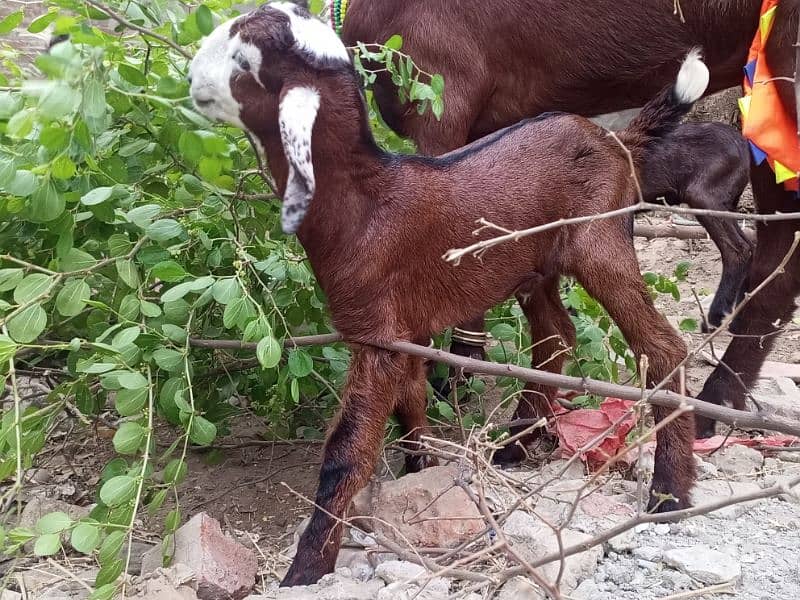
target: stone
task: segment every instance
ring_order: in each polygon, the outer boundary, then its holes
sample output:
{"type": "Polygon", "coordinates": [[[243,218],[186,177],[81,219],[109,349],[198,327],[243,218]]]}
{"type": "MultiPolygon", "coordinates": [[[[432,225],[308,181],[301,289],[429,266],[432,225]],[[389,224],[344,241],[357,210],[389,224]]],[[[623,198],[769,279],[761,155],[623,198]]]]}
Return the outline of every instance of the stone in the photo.
{"type": "Polygon", "coordinates": [[[606,544],[608,550],[622,554],[634,550],[637,546],[637,536],[633,530],[628,530],[610,539],[606,544]]]}
{"type": "Polygon", "coordinates": [[[695,454],[694,458],[696,466],[698,480],[704,480],[717,477],[719,475],[719,471],[716,465],[710,462],[705,461],[699,456],[695,454]]]}
{"type": "Polygon", "coordinates": [[[145,577],[137,578],[134,583],[136,592],[132,597],[142,600],[199,600],[194,588],[194,572],[185,565],[179,563],[167,568],[159,567],[145,577]]]}
{"type": "Polygon", "coordinates": [[[716,466],[721,474],[738,479],[751,478],[757,475],[763,464],[763,456],[759,451],[740,444],[735,444],[721,450],[708,458],[708,462],[716,466]]]}
{"type": "Polygon", "coordinates": [[[394,583],[400,581],[414,580],[425,575],[426,571],[425,567],[408,561],[393,560],[382,563],[375,569],[375,576],[381,579],[388,584],[394,583]]]}
{"type": "MultiPolygon", "coordinates": [[[[761,489],[756,483],[716,480],[698,481],[692,492],[693,505],[700,506],[721,500],[728,497],[754,492],[761,489]]],[[[708,517],[715,519],[735,519],[746,513],[756,505],[757,500],[745,503],[739,503],[708,513],[708,517]]]]}
{"type": "MultiPolygon", "coordinates": [[[[77,521],[88,516],[91,511],[90,507],[83,507],[75,505],[56,499],[51,498],[33,497],[25,506],[20,517],[19,526],[34,529],[38,520],[43,516],[52,512],[65,512],[73,521],[77,521]]],[[[35,542],[35,540],[31,540],[24,545],[24,549],[26,553],[32,553],[35,542]]],[[[65,531],[61,536],[62,542],[68,546],[68,542],[70,535],[70,531],[65,531]]]]}
{"type": "MultiPolygon", "coordinates": [[[[752,394],[766,416],[775,416],[787,418],[793,420],[800,420],[800,394],[795,383],[789,377],[759,378],[752,387],[752,394]]],[[[754,411],[758,410],[748,398],[747,403],[749,410],[754,411]]]]}
{"type": "Polygon", "coordinates": [[[375,579],[365,582],[356,581],[340,574],[335,573],[324,576],[317,584],[306,586],[300,586],[285,588],[278,588],[274,596],[267,596],[266,600],[376,600],[378,594],[384,587],[384,583],[380,579],[375,579]]]}
{"type": "Polygon", "coordinates": [[[22,596],[21,593],[5,589],[0,592],[0,600],[22,600],[22,596]]]}
{"type": "Polygon", "coordinates": [[[575,600],[594,600],[600,593],[599,587],[597,585],[593,580],[589,579],[581,583],[573,592],[570,596],[575,600]]]}
{"type": "Polygon", "coordinates": [[[666,551],[663,556],[664,563],[700,582],[711,585],[719,584],[737,580],[741,575],[741,565],[729,555],[723,553],[701,545],[685,548],[678,548],[666,551]]]}
{"type": "MultiPolygon", "coordinates": [[[[527,561],[534,562],[559,550],[558,540],[552,529],[540,520],[522,511],[514,511],[503,524],[503,530],[515,543],[515,549],[527,561]]],[[[592,576],[603,553],[602,545],[597,545],[584,552],[566,558],[561,580],[561,591],[567,593],[576,588],[581,581],[592,576]]],[[[568,547],[591,539],[592,535],[564,528],[561,533],[563,546],[568,547]]],[[[540,572],[545,579],[553,582],[557,578],[561,565],[560,560],[541,566],[540,572]]]]}
{"type": "Polygon", "coordinates": [[[353,578],[361,581],[365,581],[372,578],[374,574],[374,569],[369,560],[367,552],[362,549],[356,548],[342,548],[338,554],[335,569],[345,568],[349,569],[353,578]]]}
{"type": "MultiPolygon", "coordinates": [[[[242,598],[254,587],[258,564],[257,558],[253,552],[222,532],[219,522],[205,513],[198,513],[174,533],[174,544],[173,563],[182,563],[194,572],[197,595],[202,600],[226,600],[231,597],[235,600],[242,598]]],[[[142,561],[142,573],[150,573],[162,565],[162,550],[159,544],[144,554],[142,561]]]]}
{"type": "Polygon", "coordinates": [[[635,558],[651,562],[656,562],[660,560],[662,555],[662,549],[654,546],[641,546],[634,549],[632,553],[635,558]]]}
{"type": "Polygon", "coordinates": [[[356,496],[351,507],[350,516],[361,529],[380,534],[406,546],[425,547],[453,547],[485,531],[485,525],[478,509],[461,488],[452,485],[458,474],[458,468],[454,465],[428,468],[418,473],[409,474],[395,481],[373,481],[356,496]]]}
{"type": "Polygon", "coordinates": [[[392,560],[379,564],[375,571],[375,576],[387,583],[386,587],[379,591],[378,600],[410,599],[416,597],[422,599],[448,598],[451,584],[449,580],[439,577],[426,580],[427,570],[422,566],[406,561],[392,560]]]}
{"type": "Polygon", "coordinates": [[[548,597],[539,587],[526,577],[514,577],[503,585],[494,600],[544,600],[548,597]]]}
{"type": "Polygon", "coordinates": [[[654,525],[653,529],[653,533],[658,536],[664,536],[670,534],[670,528],[669,524],[663,523],[659,523],[654,525]]]}

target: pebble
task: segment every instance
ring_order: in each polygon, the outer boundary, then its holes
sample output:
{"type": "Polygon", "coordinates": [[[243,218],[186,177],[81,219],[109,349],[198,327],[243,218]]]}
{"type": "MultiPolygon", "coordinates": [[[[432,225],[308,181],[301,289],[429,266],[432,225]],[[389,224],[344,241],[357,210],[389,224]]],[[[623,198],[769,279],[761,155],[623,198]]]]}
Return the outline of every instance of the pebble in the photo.
{"type": "Polygon", "coordinates": [[[741,575],[741,565],[729,555],[704,546],[692,546],[692,547],[672,549],[664,553],[663,559],[666,564],[675,568],[696,580],[711,585],[737,580],[741,575]]]}

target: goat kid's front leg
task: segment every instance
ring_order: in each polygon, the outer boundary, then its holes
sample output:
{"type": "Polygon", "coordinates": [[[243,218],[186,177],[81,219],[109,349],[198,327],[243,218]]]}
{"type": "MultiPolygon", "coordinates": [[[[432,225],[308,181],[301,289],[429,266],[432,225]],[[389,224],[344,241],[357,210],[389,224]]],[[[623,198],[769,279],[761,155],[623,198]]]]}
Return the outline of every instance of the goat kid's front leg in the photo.
{"type": "MultiPolygon", "coordinates": [[[[583,254],[583,260],[576,261],[574,272],[589,293],[601,302],[619,327],[638,360],[643,354],[648,356],[648,386],[660,382],[685,358],[687,351],[683,340],[654,306],[642,279],[633,247],[621,236],[613,239],[598,232],[597,236],[607,242],[604,246],[592,245],[594,252],[583,254]]],[[[694,419],[692,413],[685,413],[665,424],[657,433],[654,473],[648,509],[655,512],[665,512],[690,507],[690,492],[696,476],[696,469],[692,453],[694,434],[694,419]]],[[[660,423],[669,417],[673,410],[655,406],[653,410],[656,423],[660,423]]],[[[680,392],[678,376],[666,382],[665,389],[680,392]]]]}
{"type": "Polygon", "coordinates": [[[326,442],[316,498],[316,505],[309,524],[300,539],[296,555],[288,572],[281,584],[282,587],[314,584],[324,575],[333,571],[341,542],[343,518],[354,495],[365,485],[372,473],[383,441],[386,421],[394,409],[398,383],[404,375],[405,358],[395,353],[367,347],[362,347],[354,351],[347,383],[342,398],[342,408],[326,442]]]}

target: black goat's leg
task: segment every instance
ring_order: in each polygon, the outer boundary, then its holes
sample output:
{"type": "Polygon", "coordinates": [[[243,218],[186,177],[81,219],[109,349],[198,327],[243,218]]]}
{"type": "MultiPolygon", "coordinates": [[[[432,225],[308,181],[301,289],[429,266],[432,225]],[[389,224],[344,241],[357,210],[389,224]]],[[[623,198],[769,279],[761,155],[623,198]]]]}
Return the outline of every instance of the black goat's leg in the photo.
{"type": "Polygon", "coordinates": [[[394,353],[369,347],[362,347],[354,351],[349,375],[342,399],[342,409],[327,439],[316,498],[316,506],[308,526],[300,538],[296,555],[281,586],[311,585],[324,575],[333,571],[341,542],[343,518],[354,495],[365,485],[373,471],[383,439],[386,421],[394,410],[398,384],[404,376],[405,357],[394,353]]]}
{"type": "MultiPolygon", "coordinates": [[[[530,326],[533,345],[531,351],[533,367],[560,374],[569,348],[575,347],[575,328],[560,298],[558,274],[540,278],[523,289],[518,290],[516,296],[530,326]]],[[[554,387],[528,383],[521,394],[514,416],[514,421],[553,417],[552,403],[558,390],[554,387]]],[[[537,440],[546,439],[548,435],[544,427],[533,430],[495,453],[494,462],[503,465],[514,465],[522,461],[526,455],[525,448],[537,440]]],[[[529,423],[510,427],[510,434],[514,436],[529,428],[529,423]]]]}
{"type": "MultiPolygon", "coordinates": [[[[484,315],[480,315],[454,328],[451,339],[450,352],[456,355],[485,361],[485,353],[486,335],[484,331],[485,325],[484,315]]],[[[448,379],[431,378],[431,385],[442,397],[449,398],[451,391],[451,382],[457,384],[471,376],[469,372],[462,372],[455,368],[450,368],[448,379]]]]}
{"type": "MultiPolygon", "coordinates": [[[[717,366],[705,383],[699,399],[719,405],[730,403],[736,408],[745,410],[747,390],[757,378],[767,354],[775,342],[780,326],[790,318],[795,306],[795,299],[800,289],[800,258],[797,251],[782,273],[751,299],[733,321],[731,328],[734,337],[721,359],[724,365],[717,366]]],[[[790,248],[796,231],[800,229],[800,221],[776,221],[758,224],[756,249],[746,281],[746,289],[752,291],[773,273],[790,248]]],[[[797,200],[794,193],[784,191],[781,186],[775,185],[774,174],[766,164],[751,170],[754,193],[760,213],[789,212],[797,209],[797,200]]],[[[715,434],[715,421],[706,417],[696,416],[696,436],[709,438],[715,434]]]]}

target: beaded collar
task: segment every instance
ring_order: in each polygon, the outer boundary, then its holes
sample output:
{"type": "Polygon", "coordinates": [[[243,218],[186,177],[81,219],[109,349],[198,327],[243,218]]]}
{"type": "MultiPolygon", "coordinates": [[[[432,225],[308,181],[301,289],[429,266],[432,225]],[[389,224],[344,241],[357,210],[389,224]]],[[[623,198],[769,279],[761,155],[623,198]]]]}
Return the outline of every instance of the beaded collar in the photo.
{"type": "Polygon", "coordinates": [[[341,35],[341,32],[349,2],[349,0],[330,0],[329,10],[331,26],[337,34],[341,35]]]}

